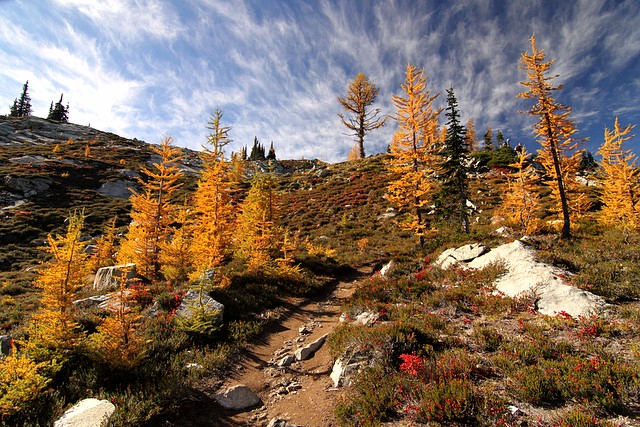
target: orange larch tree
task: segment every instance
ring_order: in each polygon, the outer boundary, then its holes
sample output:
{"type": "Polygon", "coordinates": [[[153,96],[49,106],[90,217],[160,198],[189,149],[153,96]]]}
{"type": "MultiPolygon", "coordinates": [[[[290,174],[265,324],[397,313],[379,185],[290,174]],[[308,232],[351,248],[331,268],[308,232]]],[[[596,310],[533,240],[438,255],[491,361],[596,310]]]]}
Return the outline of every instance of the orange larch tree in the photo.
{"type": "Polygon", "coordinates": [[[160,262],[160,251],[161,245],[168,237],[175,207],[171,199],[172,195],[181,184],[177,182],[182,175],[182,171],[177,166],[182,157],[179,149],[172,146],[173,141],[172,137],[164,137],[159,147],[153,147],[153,151],[160,156],[160,161],[154,164],[154,170],[145,168],[141,171],[147,176],[147,180],[139,179],[143,188],[141,192],[132,191],[131,201],[132,207],[131,215],[132,221],[120,249],[118,256],[118,261],[123,264],[132,263],[136,264],[136,272],[150,279],[155,279],[159,277],[161,267],[160,262]]]}
{"type": "Polygon", "coordinates": [[[601,200],[603,205],[598,218],[601,223],[625,230],[636,229],[640,228],[640,173],[637,168],[637,156],[630,150],[623,147],[624,142],[632,138],[631,132],[634,126],[628,125],[624,128],[620,127],[618,118],[616,118],[613,130],[605,128],[604,141],[597,154],[602,155],[601,168],[601,179],[602,191],[601,200]]]}
{"type": "MultiPolygon", "coordinates": [[[[549,177],[548,183],[552,189],[552,194],[557,201],[562,217],[563,224],[561,232],[561,238],[569,238],[571,234],[571,210],[568,199],[568,190],[577,188],[575,177],[581,155],[579,148],[580,142],[574,136],[577,130],[575,124],[569,118],[570,108],[556,102],[553,96],[554,91],[562,89],[562,85],[554,86],[551,82],[556,76],[549,76],[548,72],[554,60],[546,62],[544,51],[537,49],[534,35],[531,39],[532,54],[523,53],[521,57],[521,68],[527,71],[528,80],[520,83],[528,89],[517,96],[526,99],[533,99],[537,102],[528,110],[530,115],[538,117],[538,121],[534,126],[534,132],[541,145],[538,159],[546,169],[549,177]]],[[[586,209],[586,203],[583,197],[576,196],[573,211],[577,213],[586,209]]]]}
{"type": "Polygon", "coordinates": [[[58,365],[66,360],[79,343],[83,336],[82,332],[74,314],[74,308],[72,303],[77,297],[77,291],[84,285],[87,274],[86,263],[86,255],[83,251],[85,245],[80,241],[81,233],[84,222],[84,211],[76,211],[69,216],[67,230],[64,236],[48,237],[49,245],[47,249],[52,258],[39,273],[34,284],[42,290],[41,308],[33,315],[27,329],[29,339],[24,349],[30,357],[38,362],[46,362],[55,361],[58,365]]]}
{"type": "Polygon", "coordinates": [[[203,169],[199,183],[194,195],[194,207],[192,252],[194,265],[191,279],[198,280],[208,270],[219,266],[229,254],[235,214],[232,196],[235,191],[236,184],[231,177],[233,171],[229,171],[229,165],[225,162],[223,148],[232,141],[228,135],[231,127],[222,125],[223,110],[217,109],[212,115],[207,128],[211,130],[208,140],[208,144],[201,154],[203,162],[203,169]]]}
{"type": "Polygon", "coordinates": [[[432,202],[431,198],[434,192],[434,182],[432,178],[435,164],[435,151],[441,139],[438,116],[442,110],[433,108],[433,102],[439,94],[432,95],[426,86],[426,77],[423,69],[418,70],[414,65],[407,65],[406,79],[402,86],[405,96],[394,96],[392,100],[397,110],[393,119],[397,121],[398,128],[394,135],[390,148],[389,168],[396,177],[387,187],[387,199],[409,215],[409,219],[402,224],[403,228],[410,230],[419,238],[420,245],[424,246],[424,237],[429,229],[426,219],[427,206],[432,202]]]}

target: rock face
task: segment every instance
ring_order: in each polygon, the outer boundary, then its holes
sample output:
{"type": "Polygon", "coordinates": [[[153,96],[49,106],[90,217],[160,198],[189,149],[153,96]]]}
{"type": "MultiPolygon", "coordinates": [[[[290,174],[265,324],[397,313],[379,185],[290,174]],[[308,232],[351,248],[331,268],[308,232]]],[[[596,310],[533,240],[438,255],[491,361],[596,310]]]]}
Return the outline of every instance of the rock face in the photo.
{"type": "Polygon", "coordinates": [[[107,425],[111,416],[115,410],[115,406],[110,402],[106,400],[100,400],[91,398],[82,400],[64,413],[63,416],[54,423],[54,427],[102,427],[107,425]]]}
{"type": "Polygon", "coordinates": [[[313,356],[316,351],[321,348],[325,341],[328,335],[326,334],[316,340],[308,344],[307,345],[296,350],[294,354],[296,359],[299,361],[308,359],[313,356]]]}
{"type": "Polygon", "coordinates": [[[444,251],[437,260],[435,264],[444,269],[446,269],[461,262],[466,262],[474,259],[483,254],[487,251],[487,247],[481,244],[478,243],[474,244],[468,244],[458,248],[451,248],[444,251]]]}
{"type": "Polygon", "coordinates": [[[221,393],[215,395],[215,401],[226,409],[238,411],[249,409],[261,403],[259,398],[249,387],[240,384],[224,389],[221,393]]]}
{"type": "Polygon", "coordinates": [[[206,294],[202,295],[201,302],[199,293],[197,290],[188,290],[185,295],[181,304],[176,312],[176,316],[190,318],[193,314],[193,308],[198,306],[201,303],[206,313],[215,313],[215,324],[222,324],[224,312],[224,305],[215,300],[206,294]]]}
{"type": "Polygon", "coordinates": [[[132,182],[121,180],[114,181],[109,181],[104,183],[97,191],[102,194],[110,197],[127,199],[132,195],[130,188],[135,186],[132,182]]]}
{"type": "Polygon", "coordinates": [[[93,289],[98,291],[109,290],[114,288],[118,285],[118,281],[124,272],[126,271],[126,279],[129,280],[136,278],[136,268],[135,264],[128,264],[124,265],[120,265],[100,268],[97,272],[94,279],[93,289]]]}
{"type": "Polygon", "coordinates": [[[47,191],[53,183],[52,179],[44,178],[38,178],[16,177],[9,175],[4,177],[4,183],[8,189],[22,193],[22,197],[29,198],[47,191]]]}
{"type": "MultiPolygon", "coordinates": [[[[575,317],[601,313],[607,305],[603,298],[586,291],[564,284],[562,277],[569,275],[561,269],[536,261],[534,250],[521,241],[517,240],[509,244],[505,244],[464,263],[456,262],[465,267],[481,269],[495,263],[502,263],[508,271],[495,281],[496,290],[510,297],[516,297],[529,293],[533,293],[537,300],[537,308],[540,313],[546,315],[555,315],[563,312],[575,317]]],[[[436,263],[442,259],[441,267],[445,267],[449,254],[445,258],[446,250],[436,263]]]]}

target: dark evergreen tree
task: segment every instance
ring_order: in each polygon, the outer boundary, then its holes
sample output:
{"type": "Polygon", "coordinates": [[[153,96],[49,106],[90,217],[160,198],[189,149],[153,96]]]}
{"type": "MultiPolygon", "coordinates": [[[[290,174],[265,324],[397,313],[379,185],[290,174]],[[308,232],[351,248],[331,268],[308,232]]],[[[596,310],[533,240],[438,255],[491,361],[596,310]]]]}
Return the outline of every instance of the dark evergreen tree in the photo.
{"type": "Polygon", "coordinates": [[[593,154],[590,151],[586,150],[582,152],[582,157],[580,161],[579,169],[580,171],[589,170],[595,170],[598,165],[594,158],[593,154]]]}
{"type": "Polygon", "coordinates": [[[65,106],[62,105],[63,95],[62,93],[60,99],[56,104],[51,104],[49,112],[47,119],[61,122],[66,123],[68,122],[68,117],[69,105],[65,106]]]}
{"type": "Polygon", "coordinates": [[[10,110],[10,117],[19,117],[19,113],[18,102],[17,98],[13,100],[15,101],[14,102],[10,110]]]}
{"type": "Polygon", "coordinates": [[[457,100],[452,87],[447,92],[447,105],[445,114],[448,119],[446,124],[447,132],[445,140],[439,154],[442,158],[439,170],[438,177],[441,183],[437,206],[442,219],[454,221],[465,233],[469,233],[469,212],[467,207],[468,191],[469,154],[465,141],[465,130],[461,123],[457,100]]]}
{"type": "Polygon", "coordinates": [[[249,160],[255,161],[258,160],[265,160],[265,149],[263,145],[259,143],[257,137],[254,137],[254,142],[249,156],[249,160]]]}
{"type": "Polygon", "coordinates": [[[32,112],[31,99],[28,93],[28,80],[23,86],[23,90],[21,95],[19,99],[15,99],[11,110],[10,117],[22,117],[31,115],[32,112]]]}
{"type": "Polygon", "coordinates": [[[268,153],[266,157],[267,160],[276,160],[276,153],[273,144],[273,142],[271,142],[270,148],[268,153]]]}
{"type": "Polygon", "coordinates": [[[243,161],[247,160],[247,147],[245,146],[243,146],[240,153],[240,157],[243,161]]]}
{"type": "Polygon", "coordinates": [[[498,131],[496,138],[497,146],[500,147],[504,146],[506,144],[505,139],[501,131],[498,131]]]}
{"type": "Polygon", "coordinates": [[[484,134],[483,139],[483,149],[486,150],[493,150],[494,146],[493,145],[492,128],[488,128],[487,132],[484,134]]]}

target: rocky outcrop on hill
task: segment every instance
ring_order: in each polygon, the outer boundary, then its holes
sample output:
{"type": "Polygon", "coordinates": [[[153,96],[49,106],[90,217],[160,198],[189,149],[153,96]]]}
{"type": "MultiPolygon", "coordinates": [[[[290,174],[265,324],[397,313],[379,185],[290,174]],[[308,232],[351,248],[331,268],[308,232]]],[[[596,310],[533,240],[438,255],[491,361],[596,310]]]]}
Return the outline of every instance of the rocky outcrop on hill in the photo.
{"type": "Polygon", "coordinates": [[[602,297],[593,294],[564,283],[564,278],[570,274],[558,268],[536,261],[534,249],[522,241],[517,240],[488,251],[481,245],[467,245],[461,248],[445,251],[438,259],[435,264],[443,268],[456,266],[481,269],[493,264],[499,263],[505,266],[507,271],[495,282],[496,291],[510,297],[517,297],[532,293],[536,300],[536,306],[539,313],[546,315],[568,314],[573,317],[586,316],[601,313],[607,305],[602,297]]]}

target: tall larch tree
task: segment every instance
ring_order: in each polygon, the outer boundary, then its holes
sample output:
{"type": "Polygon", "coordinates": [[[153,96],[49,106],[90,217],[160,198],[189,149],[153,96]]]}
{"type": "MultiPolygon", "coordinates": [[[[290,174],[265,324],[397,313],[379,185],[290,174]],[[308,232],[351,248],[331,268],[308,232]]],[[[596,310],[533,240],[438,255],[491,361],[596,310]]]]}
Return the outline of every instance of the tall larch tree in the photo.
{"type": "Polygon", "coordinates": [[[33,316],[27,329],[29,338],[25,350],[29,356],[38,362],[47,362],[51,361],[57,363],[66,361],[82,338],[83,334],[73,312],[73,300],[77,299],[77,291],[84,286],[87,273],[86,264],[86,255],[83,250],[84,246],[80,239],[84,221],[84,214],[81,210],[71,213],[68,219],[67,231],[64,236],[48,236],[48,251],[52,258],[39,273],[35,281],[35,285],[42,290],[41,307],[33,316]]]}
{"type": "Polygon", "coordinates": [[[446,125],[448,131],[442,147],[438,153],[441,158],[438,173],[438,178],[441,183],[437,206],[439,214],[444,218],[453,220],[465,233],[469,233],[469,210],[467,206],[468,194],[469,153],[465,141],[465,130],[460,121],[460,114],[456,97],[452,87],[447,92],[447,104],[445,115],[448,119],[446,125]]]}
{"type": "Polygon", "coordinates": [[[467,149],[471,152],[476,152],[479,150],[479,146],[477,138],[475,131],[475,125],[473,119],[469,119],[467,122],[465,129],[466,129],[465,138],[465,142],[467,149]]]}
{"type": "Polygon", "coordinates": [[[434,172],[434,151],[440,140],[440,132],[438,118],[441,110],[434,108],[433,103],[439,94],[431,95],[431,91],[427,89],[427,79],[423,69],[418,70],[414,65],[407,65],[406,80],[401,86],[404,92],[404,96],[394,96],[392,100],[397,110],[393,118],[398,123],[398,128],[394,134],[390,149],[389,168],[396,178],[390,182],[387,188],[387,199],[408,215],[408,220],[400,225],[404,228],[411,231],[419,238],[420,245],[424,247],[424,237],[431,228],[427,220],[426,214],[434,192],[434,184],[432,176],[434,172]]]}
{"type": "Polygon", "coordinates": [[[503,199],[496,215],[505,217],[509,225],[527,234],[531,234],[537,232],[541,226],[539,216],[542,208],[539,195],[536,189],[536,172],[530,165],[530,155],[523,146],[523,148],[518,155],[518,162],[510,165],[517,170],[508,178],[506,186],[503,193],[503,199]]]}
{"type": "MultiPolygon", "coordinates": [[[[538,122],[534,126],[534,132],[541,146],[538,158],[547,171],[549,178],[547,182],[552,188],[552,194],[556,201],[562,216],[561,238],[571,238],[571,213],[568,197],[568,190],[570,186],[577,187],[575,177],[579,164],[581,153],[578,149],[579,143],[574,136],[577,130],[575,125],[569,118],[570,108],[556,102],[553,96],[554,92],[562,89],[562,85],[554,86],[551,82],[556,76],[549,76],[548,72],[554,60],[545,62],[545,55],[544,50],[538,50],[536,46],[535,37],[530,38],[532,53],[524,52],[521,57],[522,64],[519,68],[526,69],[528,80],[520,83],[528,89],[517,97],[536,100],[528,113],[538,118],[538,122]]],[[[576,213],[584,209],[584,199],[577,196],[574,204],[576,213]]]]}
{"type": "Polygon", "coordinates": [[[601,182],[602,188],[601,201],[603,205],[598,218],[602,224],[627,231],[640,228],[640,173],[637,167],[637,156],[630,150],[625,148],[623,144],[634,136],[630,134],[635,126],[628,125],[624,128],[620,127],[618,118],[616,118],[613,129],[605,128],[604,141],[597,153],[602,157],[601,164],[601,182]]]}
{"type": "Polygon", "coordinates": [[[203,162],[203,170],[194,197],[194,214],[193,235],[198,237],[193,240],[192,249],[194,260],[194,270],[192,274],[192,279],[199,279],[207,270],[218,267],[229,253],[231,242],[235,212],[232,196],[236,182],[231,179],[231,175],[224,157],[224,147],[232,141],[229,137],[230,127],[222,124],[223,110],[217,109],[211,116],[207,126],[210,131],[207,144],[201,154],[203,162]]]}
{"type": "Polygon", "coordinates": [[[145,168],[141,171],[148,179],[138,179],[143,188],[140,192],[134,191],[130,199],[132,205],[131,216],[132,221],[122,243],[118,256],[118,261],[123,264],[132,263],[136,264],[136,272],[150,279],[158,279],[161,267],[160,258],[161,245],[168,238],[175,208],[172,198],[173,193],[182,185],[178,181],[182,175],[182,171],[178,168],[178,164],[182,158],[180,149],[172,146],[173,141],[172,137],[164,137],[159,146],[152,148],[155,153],[160,156],[160,161],[153,164],[154,170],[145,168]]]}
{"type": "Polygon", "coordinates": [[[261,270],[267,272],[273,267],[274,253],[278,248],[279,243],[278,222],[278,212],[276,201],[274,176],[268,173],[256,174],[252,180],[250,189],[241,207],[241,212],[237,219],[236,234],[236,256],[245,261],[249,270],[254,271],[261,270]]]}
{"type": "Polygon", "coordinates": [[[379,93],[379,89],[375,84],[370,81],[366,75],[359,72],[352,82],[348,86],[346,95],[337,99],[347,113],[348,117],[341,113],[338,114],[344,126],[351,131],[348,135],[355,136],[359,152],[359,158],[365,158],[364,139],[366,134],[385,125],[386,119],[378,117],[381,111],[379,108],[373,109],[370,108],[374,103],[379,93]]]}

